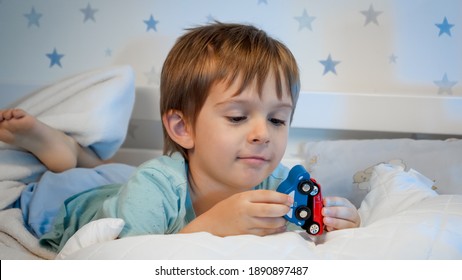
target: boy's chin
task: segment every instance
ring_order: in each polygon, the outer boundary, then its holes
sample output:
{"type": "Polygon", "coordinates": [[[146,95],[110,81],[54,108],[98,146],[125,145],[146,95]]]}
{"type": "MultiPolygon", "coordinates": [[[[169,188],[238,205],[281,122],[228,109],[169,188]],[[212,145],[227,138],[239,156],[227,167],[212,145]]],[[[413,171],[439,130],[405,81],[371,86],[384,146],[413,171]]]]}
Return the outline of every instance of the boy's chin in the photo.
{"type": "Polygon", "coordinates": [[[248,190],[252,189],[262,183],[267,177],[268,176],[252,176],[248,177],[241,177],[238,179],[240,184],[242,187],[242,189],[246,189],[248,190]]]}

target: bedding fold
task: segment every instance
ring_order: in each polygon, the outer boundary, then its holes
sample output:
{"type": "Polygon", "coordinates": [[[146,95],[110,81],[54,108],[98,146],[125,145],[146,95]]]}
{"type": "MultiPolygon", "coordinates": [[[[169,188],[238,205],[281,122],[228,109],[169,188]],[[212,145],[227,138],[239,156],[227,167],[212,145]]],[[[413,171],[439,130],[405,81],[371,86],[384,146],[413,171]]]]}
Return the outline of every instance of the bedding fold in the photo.
{"type": "MultiPolygon", "coordinates": [[[[134,71],[130,66],[111,66],[85,72],[63,80],[32,93],[21,100],[10,105],[11,108],[21,108],[41,121],[50,126],[62,131],[71,136],[83,147],[87,147],[94,151],[100,158],[105,159],[112,157],[124,142],[135,98],[134,71]]],[[[20,209],[9,209],[12,203],[18,199],[26,184],[37,181],[46,170],[42,163],[29,153],[0,141],[0,248],[14,248],[11,244],[12,240],[16,241],[18,247],[21,247],[33,256],[43,258],[51,258],[55,255],[40,247],[36,238],[25,228],[21,213],[15,213],[20,209]]]]}

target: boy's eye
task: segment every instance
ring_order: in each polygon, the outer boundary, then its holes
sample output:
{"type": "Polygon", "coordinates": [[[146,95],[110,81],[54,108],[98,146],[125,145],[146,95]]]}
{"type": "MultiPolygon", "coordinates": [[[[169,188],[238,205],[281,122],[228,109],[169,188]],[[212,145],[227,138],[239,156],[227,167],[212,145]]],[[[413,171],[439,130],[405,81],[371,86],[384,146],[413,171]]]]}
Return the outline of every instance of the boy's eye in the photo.
{"type": "Polygon", "coordinates": [[[247,117],[243,116],[237,116],[235,117],[228,117],[228,120],[233,123],[238,123],[243,121],[247,119],[247,117]]]}
{"type": "Polygon", "coordinates": [[[275,118],[270,118],[269,120],[273,125],[278,126],[282,126],[286,125],[286,121],[284,120],[279,119],[275,118]]]}

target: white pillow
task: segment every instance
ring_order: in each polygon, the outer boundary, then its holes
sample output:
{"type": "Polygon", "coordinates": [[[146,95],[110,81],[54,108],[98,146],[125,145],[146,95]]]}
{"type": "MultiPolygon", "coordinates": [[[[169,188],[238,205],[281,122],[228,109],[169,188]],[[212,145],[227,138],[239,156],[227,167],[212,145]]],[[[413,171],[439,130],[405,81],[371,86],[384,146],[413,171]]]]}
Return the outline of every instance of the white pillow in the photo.
{"type": "MultiPolygon", "coordinates": [[[[64,132],[73,137],[80,145],[91,148],[100,158],[105,159],[112,157],[124,142],[135,98],[134,71],[129,65],[123,66],[109,66],[80,73],[54,83],[28,95],[10,106],[23,109],[41,121],[52,127],[64,132]]],[[[7,144],[0,141],[0,171],[0,181],[7,180],[29,182],[36,181],[46,169],[33,155],[18,148],[7,144]]]]}
{"type": "Polygon", "coordinates": [[[321,141],[308,141],[303,144],[300,155],[303,159],[305,166],[313,178],[317,179],[323,188],[323,196],[345,196],[358,207],[370,189],[369,181],[373,167],[380,163],[390,163],[403,166],[405,170],[412,168],[434,181],[434,186],[439,194],[462,194],[462,147],[462,139],[440,140],[385,139],[376,140],[343,140],[321,141]]]}
{"type": "MultiPolygon", "coordinates": [[[[65,78],[39,90],[10,105],[10,107],[22,108],[48,125],[70,135],[84,147],[90,147],[100,157],[104,159],[110,158],[118,149],[124,141],[135,98],[135,79],[133,69],[127,65],[121,66],[110,66],[91,70],[65,78]]],[[[11,148],[10,146],[0,142],[0,148],[11,148]]]]}
{"type": "Polygon", "coordinates": [[[370,181],[371,185],[371,190],[360,205],[359,212],[361,219],[361,227],[366,226],[372,222],[393,216],[407,209],[414,204],[430,197],[437,196],[437,193],[432,188],[434,182],[413,169],[406,172],[403,167],[399,165],[384,164],[380,164],[373,168],[370,181]]]}
{"type": "Polygon", "coordinates": [[[357,228],[329,232],[325,237],[324,243],[317,246],[318,250],[330,257],[342,259],[460,259],[462,255],[462,195],[438,195],[431,189],[433,181],[414,170],[406,171],[400,166],[381,164],[373,169],[371,179],[371,190],[367,195],[360,207],[359,212],[362,220],[361,227],[357,228]]]}
{"type": "Polygon", "coordinates": [[[64,259],[69,255],[81,249],[91,245],[99,243],[116,239],[126,223],[122,219],[114,218],[104,218],[97,220],[93,221],[85,225],[81,228],[68,240],[63,248],[59,253],[55,259],[64,259]]]}

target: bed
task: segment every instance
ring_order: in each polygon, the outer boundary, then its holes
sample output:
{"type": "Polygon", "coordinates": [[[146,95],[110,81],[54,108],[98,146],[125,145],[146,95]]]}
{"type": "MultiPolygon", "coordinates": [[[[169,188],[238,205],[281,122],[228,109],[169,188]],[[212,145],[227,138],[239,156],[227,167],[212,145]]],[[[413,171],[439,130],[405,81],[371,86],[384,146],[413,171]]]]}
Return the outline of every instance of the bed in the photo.
{"type": "MultiPolygon", "coordinates": [[[[462,259],[462,139],[462,98],[452,97],[391,96],[344,93],[320,93],[302,92],[295,115],[288,148],[283,163],[290,167],[301,163],[323,187],[323,195],[339,195],[350,199],[359,209],[362,220],[360,228],[330,232],[314,237],[301,230],[263,237],[244,235],[221,238],[204,232],[172,235],[147,235],[116,239],[124,223],[119,219],[102,219],[86,225],[73,236],[58,255],[41,248],[36,238],[30,234],[24,226],[20,210],[9,208],[24,187],[26,181],[37,180],[45,168],[28,153],[0,142],[0,251],[0,259],[261,259],[462,259]],[[418,118],[409,115],[409,106],[417,110],[418,118]]],[[[35,115],[41,120],[72,135],[83,145],[92,147],[101,157],[134,166],[161,154],[162,139],[158,105],[159,92],[157,88],[135,87],[133,70],[128,66],[113,66],[85,72],[55,83],[32,93],[15,104],[35,115]]]]}

